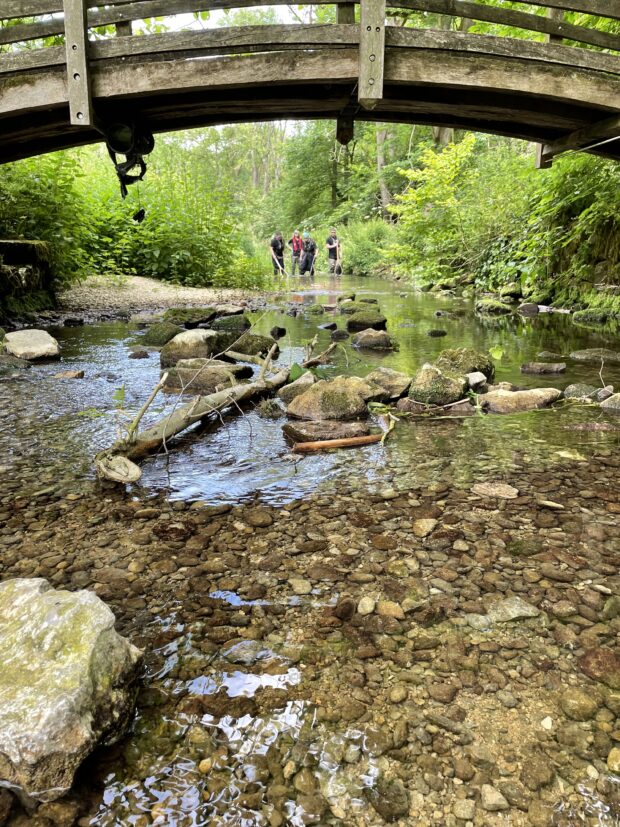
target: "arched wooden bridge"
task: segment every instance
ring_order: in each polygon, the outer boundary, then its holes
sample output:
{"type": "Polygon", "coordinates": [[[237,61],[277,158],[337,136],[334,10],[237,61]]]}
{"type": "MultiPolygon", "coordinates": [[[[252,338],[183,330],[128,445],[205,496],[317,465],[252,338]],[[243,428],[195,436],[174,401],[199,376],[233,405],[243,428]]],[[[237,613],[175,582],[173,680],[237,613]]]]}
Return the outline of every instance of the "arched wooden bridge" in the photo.
{"type": "Polygon", "coordinates": [[[336,118],[340,140],[348,140],[354,119],[428,124],[491,132],[541,143],[541,164],[567,149],[583,149],[620,159],[620,33],[620,0],[528,0],[522,12],[489,5],[487,0],[386,0],[363,0],[358,3],[337,2],[337,23],[321,25],[277,25],[226,27],[132,35],[132,22],[164,15],[285,3],[279,0],[0,0],[0,162],[100,140],[102,124],[135,117],[145,118],[153,132],[231,122],[291,118],[336,118]],[[496,25],[495,32],[518,29],[538,35],[531,39],[404,26],[403,14],[412,10],[496,25]],[[566,21],[566,11],[580,12],[580,25],[566,21]],[[116,37],[101,27],[115,27],[116,37]]]}

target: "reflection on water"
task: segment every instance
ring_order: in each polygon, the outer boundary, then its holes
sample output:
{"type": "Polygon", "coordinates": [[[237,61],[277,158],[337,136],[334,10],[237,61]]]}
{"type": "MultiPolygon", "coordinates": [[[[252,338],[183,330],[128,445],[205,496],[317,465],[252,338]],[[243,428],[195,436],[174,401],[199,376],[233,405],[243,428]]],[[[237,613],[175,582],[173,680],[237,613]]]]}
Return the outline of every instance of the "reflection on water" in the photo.
{"type": "MultiPolygon", "coordinates": [[[[257,491],[270,503],[283,503],[305,495],[320,483],[335,487],[344,475],[374,487],[447,477],[466,482],[481,464],[505,470],[516,456],[534,464],[552,463],[560,450],[575,447],[587,457],[592,446],[617,445],[616,421],[597,409],[571,404],[562,409],[514,417],[474,417],[465,421],[403,422],[385,446],[375,445],[354,451],[301,457],[293,456],[281,433],[281,422],[262,419],[252,411],[243,416],[226,414],[224,428],[217,423],[203,428],[200,436],[184,437],[178,450],[146,460],[141,490],[165,489],[172,498],[198,499],[210,502],[235,502],[252,498],[257,491]]],[[[128,360],[128,346],[140,340],[141,332],[121,322],[52,330],[63,346],[63,368],[85,369],[85,380],[61,381],[52,378],[59,364],[36,366],[17,380],[0,382],[1,431],[0,455],[14,482],[14,489],[27,488],[29,496],[81,488],[93,477],[92,455],[115,440],[118,420],[112,395],[117,388],[125,387],[126,408],[137,409],[159,377],[158,357],[154,352],[148,360],[128,360]]],[[[359,353],[346,342],[335,351],[333,363],[318,370],[323,377],[343,373],[365,375],[380,364],[412,374],[426,361],[432,361],[443,348],[466,346],[482,349],[500,347],[504,354],[497,362],[497,381],[514,381],[523,387],[564,386],[577,380],[600,385],[599,366],[568,362],[567,372],[560,376],[523,376],[519,369],[522,363],[535,360],[542,350],[566,356],[573,350],[589,347],[617,348],[614,329],[593,330],[575,325],[563,314],[542,314],[530,320],[516,315],[497,319],[473,316],[471,305],[462,300],[418,293],[380,281],[363,280],[355,282],[344,280],[343,284],[319,286],[273,300],[273,308],[253,314],[257,332],[267,333],[276,324],[286,328],[279,364],[290,364],[303,358],[303,345],[317,333],[317,325],[333,319],[343,326],[341,315],[290,315],[286,311],[291,303],[300,309],[317,301],[335,305],[340,287],[376,297],[400,346],[398,353],[359,353]],[[447,332],[441,339],[428,336],[429,331],[440,327],[447,332]]],[[[603,366],[603,381],[620,386],[620,366],[603,366]]],[[[160,398],[146,421],[159,417],[174,401],[160,398]]],[[[330,343],[330,331],[318,330],[320,351],[330,343]]]]}

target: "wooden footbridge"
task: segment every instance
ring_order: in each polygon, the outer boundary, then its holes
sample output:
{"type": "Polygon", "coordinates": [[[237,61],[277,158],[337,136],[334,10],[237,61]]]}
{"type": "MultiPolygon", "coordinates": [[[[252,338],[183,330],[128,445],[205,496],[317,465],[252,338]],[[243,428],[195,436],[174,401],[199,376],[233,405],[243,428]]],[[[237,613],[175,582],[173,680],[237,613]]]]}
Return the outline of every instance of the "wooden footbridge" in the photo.
{"type": "Polygon", "coordinates": [[[292,118],[335,118],[340,141],[350,140],[355,120],[418,123],[483,131],[527,139],[541,144],[540,163],[545,166],[558,152],[581,149],[620,159],[620,0],[529,0],[520,11],[486,0],[386,0],[361,0],[357,3],[314,0],[313,6],[336,6],[335,23],[246,26],[183,29],[176,15],[223,9],[286,4],[281,0],[0,0],[0,163],[99,140],[141,121],[154,132],[234,122],[292,118]],[[132,33],[147,30],[139,21],[170,15],[172,24],[162,33],[132,33]],[[412,28],[412,21],[444,20],[445,28],[412,28]],[[477,20],[490,35],[470,31],[477,20]]]}

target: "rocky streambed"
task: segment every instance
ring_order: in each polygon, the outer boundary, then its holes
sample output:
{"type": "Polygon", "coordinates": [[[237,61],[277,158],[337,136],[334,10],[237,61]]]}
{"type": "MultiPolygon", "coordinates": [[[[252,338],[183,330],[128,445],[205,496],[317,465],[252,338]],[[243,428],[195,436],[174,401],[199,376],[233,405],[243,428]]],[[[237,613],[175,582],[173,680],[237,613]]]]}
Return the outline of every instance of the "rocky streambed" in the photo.
{"type": "MultiPolygon", "coordinates": [[[[90,475],[90,457],[115,432],[109,395],[124,381],[129,404],[140,404],[160,373],[154,357],[127,359],[141,334],[120,325],[58,331],[65,369],[85,369],[85,379],[54,380],[60,365],[34,367],[0,386],[4,398],[0,503],[0,573],[3,579],[44,576],[56,588],[92,590],[115,611],[118,631],[146,654],[133,729],[121,743],[99,750],[81,767],[71,794],[28,811],[10,793],[0,795],[0,819],[11,825],[365,825],[557,825],[615,825],[619,817],[620,688],[618,566],[620,551],[617,418],[600,407],[575,403],[530,413],[402,420],[387,443],[343,453],[291,459],[279,422],[252,413],[185,440],[173,454],[147,461],[141,487],[126,491],[97,489],[90,475]],[[74,416],[89,407],[107,415],[74,416]]],[[[562,320],[476,320],[465,305],[435,297],[400,296],[373,285],[398,351],[363,352],[347,345],[321,373],[365,376],[383,366],[414,377],[425,362],[435,363],[445,348],[500,349],[494,380],[532,389],[586,382],[600,388],[599,364],[569,359],[562,377],[521,373],[520,365],[597,346],[614,350],[614,339],[584,332],[569,342],[562,320]],[[447,336],[429,336],[440,324],[447,336]]],[[[330,314],[304,313],[303,304],[336,304],[336,293],[301,295],[282,311],[266,310],[253,317],[258,333],[268,334],[276,323],[289,331],[279,342],[283,360],[301,361],[304,346],[330,314]]],[[[613,364],[604,365],[604,384],[620,384],[613,364]]]]}

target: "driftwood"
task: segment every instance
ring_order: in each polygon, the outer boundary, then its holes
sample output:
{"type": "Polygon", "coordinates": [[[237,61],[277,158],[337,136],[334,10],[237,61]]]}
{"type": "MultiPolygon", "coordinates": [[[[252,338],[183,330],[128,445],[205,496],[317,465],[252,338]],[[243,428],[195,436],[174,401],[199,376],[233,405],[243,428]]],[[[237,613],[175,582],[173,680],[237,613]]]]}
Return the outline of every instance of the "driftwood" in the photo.
{"type": "MultiPolygon", "coordinates": [[[[114,481],[119,481],[118,476],[106,472],[114,466],[114,458],[119,456],[129,460],[138,460],[153,453],[166,444],[168,440],[216,412],[264,393],[274,391],[288,380],[289,368],[283,369],[268,378],[264,377],[270,361],[269,356],[264,362],[259,375],[255,381],[245,384],[241,384],[204,396],[197,396],[190,402],[179,407],[145,430],[137,433],[134,432],[98,454],[94,460],[100,477],[114,481]]],[[[135,477],[136,472],[124,465],[124,472],[135,477]]]]}
{"type": "Polygon", "coordinates": [[[292,449],[294,453],[309,453],[324,450],[342,448],[357,447],[380,442],[384,439],[384,434],[372,434],[363,436],[301,443],[296,443],[292,449]]]}

